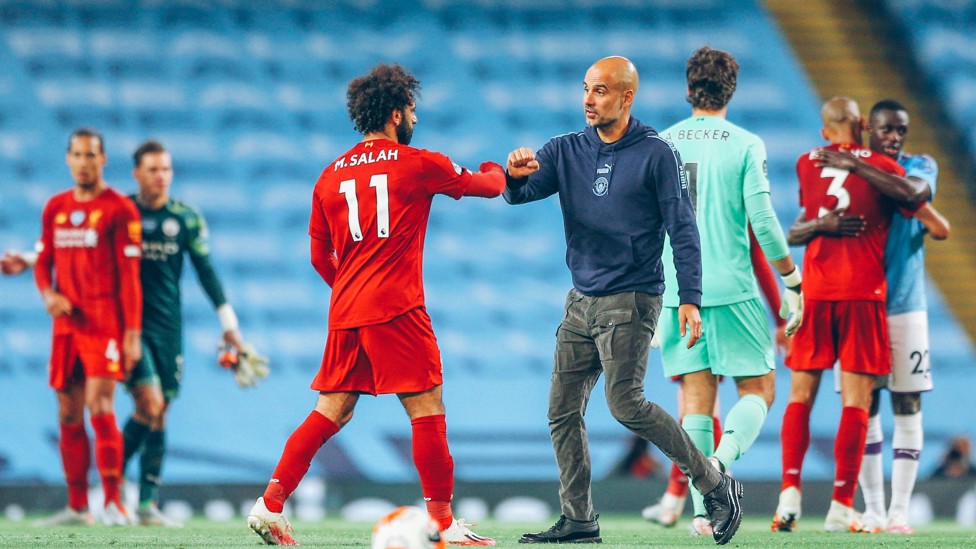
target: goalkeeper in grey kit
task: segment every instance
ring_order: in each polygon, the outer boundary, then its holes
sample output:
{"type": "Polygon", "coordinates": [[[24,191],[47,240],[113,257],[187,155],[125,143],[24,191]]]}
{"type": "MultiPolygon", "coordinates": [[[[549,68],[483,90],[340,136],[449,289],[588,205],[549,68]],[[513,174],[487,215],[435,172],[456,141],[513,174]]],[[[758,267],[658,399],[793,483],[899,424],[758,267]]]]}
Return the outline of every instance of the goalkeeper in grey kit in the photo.
{"type": "MultiPolygon", "coordinates": [[[[124,448],[123,472],[131,457],[140,454],[139,508],[136,513],[141,525],[180,526],[178,522],[164,515],[158,508],[158,493],[165,447],[165,417],[170,401],[178,395],[182,376],[182,319],[180,286],[184,257],[188,255],[204,290],[216,309],[223,335],[223,344],[237,359],[221,364],[233,369],[235,379],[241,387],[252,387],[269,373],[267,361],[243,340],[233,308],[227,301],[223,289],[210,260],[206,222],[196,210],[168,196],[173,174],[171,156],[160,142],[150,140],[139,146],[133,154],[134,166],[133,174],[139,185],[139,192],[130,196],[140,212],[143,236],[143,251],[141,265],[141,282],[143,290],[143,357],[134,368],[126,382],[135,402],[135,410],[123,428],[124,448]]],[[[36,254],[8,252],[0,261],[0,269],[5,274],[16,274],[33,265],[36,254]]]]}

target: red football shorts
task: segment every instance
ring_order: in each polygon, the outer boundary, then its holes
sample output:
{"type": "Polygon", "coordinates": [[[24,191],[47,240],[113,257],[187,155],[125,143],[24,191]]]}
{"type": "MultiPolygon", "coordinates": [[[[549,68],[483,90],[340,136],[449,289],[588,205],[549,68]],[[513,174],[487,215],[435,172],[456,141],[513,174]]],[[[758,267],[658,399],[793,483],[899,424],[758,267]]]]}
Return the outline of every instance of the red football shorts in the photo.
{"type": "Polygon", "coordinates": [[[416,308],[386,323],[347,329],[329,331],[321,367],[311,386],[313,390],[324,392],[342,392],[365,393],[374,395],[423,392],[443,383],[441,357],[433,331],[430,319],[424,308],[416,308]]]}
{"type": "Polygon", "coordinates": [[[831,369],[839,358],[842,371],[875,375],[890,374],[891,366],[887,320],[884,301],[834,301],[804,300],[803,324],[795,335],[791,352],[786,359],[786,365],[794,370],[802,371],[831,369]]]}
{"type": "Polygon", "coordinates": [[[101,377],[123,380],[125,375],[124,369],[120,363],[121,351],[118,338],[71,332],[73,333],[58,333],[53,336],[51,360],[49,366],[49,386],[59,391],[67,389],[80,375],[76,370],[80,362],[84,378],[101,377]]]}

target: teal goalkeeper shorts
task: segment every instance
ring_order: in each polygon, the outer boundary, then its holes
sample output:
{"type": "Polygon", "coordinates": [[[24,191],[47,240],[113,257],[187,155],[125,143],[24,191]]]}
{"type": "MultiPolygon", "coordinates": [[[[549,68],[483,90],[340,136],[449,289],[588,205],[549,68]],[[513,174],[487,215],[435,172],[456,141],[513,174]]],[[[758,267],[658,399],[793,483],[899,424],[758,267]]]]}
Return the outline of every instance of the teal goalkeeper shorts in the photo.
{"type": "Polygon", "coordinates": [[[681,338],[678,323],[678,308],[664,307],[657,327],[660,332],[661,349],[664,374],[668,378],[709,369],[715,375],[738,377],[751,377],[764,375],[775,368],[771,333],[764,309],[759,299],[755,298],[728,305],[702,308],[703,335],[691,349],[686,349],[688,336],[681,338]]]}
{"type": "Polygon", "coordinates": [[[131,392],[138,386],[151,385],[160,386],[166,401],[170,401],[178,395],[181,383],[183,363],[182,348],[182,338],[178,335],[149,334],[144,332],[142,336],[143,358],[137,363],[126,382],[127,389],[131,392]]]}

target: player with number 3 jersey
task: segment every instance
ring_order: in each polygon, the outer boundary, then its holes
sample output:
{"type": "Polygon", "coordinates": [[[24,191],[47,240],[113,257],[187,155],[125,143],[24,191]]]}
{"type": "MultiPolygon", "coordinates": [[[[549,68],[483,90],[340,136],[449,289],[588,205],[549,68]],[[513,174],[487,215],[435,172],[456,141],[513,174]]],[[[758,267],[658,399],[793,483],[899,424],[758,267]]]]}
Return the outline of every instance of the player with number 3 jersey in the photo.
{"type": "Polygon", "coordinates": [[[803,154],[797,163],[802,211],[790,234],[791,245],[809,241],[804,257],[804,329],[798,332],[786,364],[792,369],[791,390],[781,432],[783,459],[783,488],[772,527],[773,531],[793,531],[800,514],[802,461],[809,443],[809,417],[823,371],[841,361],[840,383],[843,408],[835,444],[836,469],[832,500],[824,527],[827,531],[863,531],[860,518],[853,510],[853,499],[865,441],[871,397],[876,375],[889,374],[891,366],[885,308],[886,291],[884,248],[897,200],[905,201],[906,197],[859,174],[863,169],[902,177],[905,172],[895,161],[859,145],[865,123],[854,100],[838,97],[825,102],[821,111],[823,122],[822,136],[832,144],[803,154]],[[842,224],[844,218],[859,220],[850,231],[857,238],[840,236],[823,230],[827,223],[842,224]],[[844,156],[861,160],[851,170],[825,166],[824,158],[830,155],[844,156]]]}

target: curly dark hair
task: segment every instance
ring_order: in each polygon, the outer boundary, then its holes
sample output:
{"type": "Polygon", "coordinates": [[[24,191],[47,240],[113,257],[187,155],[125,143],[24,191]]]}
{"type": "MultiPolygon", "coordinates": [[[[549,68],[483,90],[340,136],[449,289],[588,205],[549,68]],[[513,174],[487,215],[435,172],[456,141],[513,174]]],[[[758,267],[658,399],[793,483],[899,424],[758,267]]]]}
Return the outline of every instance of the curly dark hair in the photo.
{"type": "Polygon", "coordinates": [[[688,61],[686,71],[689,94],[686,100],[695,108],[711,111],[719,110],[727,105],[735,91],[739,66],[732,54],[705,46],[696,51],[688,61]]]}
{"type": "Polygon", "coordinates": [[[382,131],[391,113],[395,110],[403,110],[414,102],[420,91],[420,81],[398,64],[379,63],[367,75],[359,77],[351,81],[347,90],[347,105],[350,117],[357,131],[364,135],[376,131],[382,131]]]}

